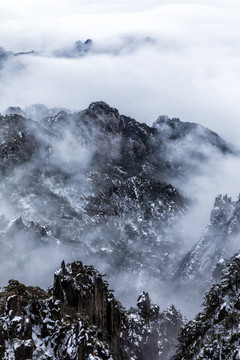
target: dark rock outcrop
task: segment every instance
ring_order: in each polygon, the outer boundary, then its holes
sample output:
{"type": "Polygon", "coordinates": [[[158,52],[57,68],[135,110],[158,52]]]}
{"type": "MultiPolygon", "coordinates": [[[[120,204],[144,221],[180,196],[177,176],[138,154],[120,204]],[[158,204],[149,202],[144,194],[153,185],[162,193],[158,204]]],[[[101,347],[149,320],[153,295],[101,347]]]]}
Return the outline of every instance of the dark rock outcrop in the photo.
{"type": "Polygon", "coordinates": [[[210,285],[214,282],[220,280],[221,270],[225,264],[226,260],[234,253],[238,250],[239,245],[237,239],[240,229],[240,200],[234,201],[226,195],[220,195],[216,197],[213,209],[210,216],[210,223],[207,227],[203,235],[199,241],[188,254],[184,257],[176,274],[175,275],[175,280],[179,282],[196,282],[200,283],[202,292],[205,292],[210,285]]]}
{"type": "Polygon", "coordinates": [[[42,360],[91,360],[95,359],[102,360],[129,360],[133,358],[137,360],[164,360],[168,358],[170,342],[175,341],[180,324],[184,323],[181,314],[172,307],[160,314],[158,306],[152,304],[147,293],[142,293],[138,299],[138,309],[131,309],[127,312],[115,298],[100,274],[91,266],[83,266],[80,261],[65,265],[63,260],[61,268],[55,274],[53,287],[47,292],[37,287],[27,287],[15,280],[10,280],[8,286],[0,290],[0,354],[2,359],[11,358],[17,360],[37,359],[42,360]]]}
{"type": "Polygon", "coordinates": [[[184,326],[179,335],[179,347],[178,354],[172,359],[177,360],[200,360],[239,359],[240,335],[239,327],[240,311],[240,259],[240,255],[236,254],[230,261],[224,271],[220,282],[212,287],[210,291],[206,294],[202,312],[198,314],[196,318],[184,326]]]}
{"type": "Polygon", "coordinates": [[[16,360],[37,359],[74,359],[82,360],[87,359],[90,354],[94,354],[104,360],[110,359],[108,346],[104,339],[103,333],[100,340],[97,329],[90,325],[85,319],[84,315],[80,316],[74,309],[69,307],[67,303],[62,303],[40,288],[34,287],[27,287],[12,279],[6,288],[2,289],[0,296],[0,352],[3,359],[11,358],[16,360]],[[13,309],[8,306],[4,308],[5,304],[9,305],[10,302],[13,309]],[[18,312],[15,311],[17,305],[18,312]]]}
{"type": "Polygon", "coordinates": [[[93,45],[93,41],[90,39],[88,39],[84,42],[83,42],[80,40],[76,41],[75,44],[75,49],[76,53],[78,56],[82,56],[84,55],[92,49],[93,45]]]}
{"type": "MultiPolygon", "coordinates": [[[[137,283],[147,290],[156,286],[158,293],[171,282],[173,273],[187,295],[196,287],[202,294],[208,285],[217,279],[225,265],[225,259],[233,250],[240,230],[239,201],[233,201],[226,196],[217,196],[206,232],[198,243],[179,265],[179,260],[183,257],[181,220],[189,209],[189,202],[170,181],[177,178],[187,179],[192,170],[200,171],[202,164],[211,163],[211,152],[220,156],[238,156],[237,152],[214,133],[195,124],[183,123],[178,119],[160,117],[152,127],[120,114],[116,109],[103,102],[95,102],[83,111],[72,113],[65,109],[49,109],[42,105],[36,105],[23,110],[14,107],[7,110],[7,115],[0,117],[1,128],[0,137],[1,200],[7,216],[0,217],[0,260],[8,274],[16,268],[20,275],[22,270],[29,271],[29,264],[34,263],[37,252],[48,255],[41,258],[41,272],[50,263],[49,259],[55,261],[55,253],[66,250],[73,259],[79,256],[102,265],[103,271],[109,271],[112,282],[118,286],[118,280],[122,281],[122,275],[131,273],[131,281],[124,286],[124,294],[136,297],[142,289],[137,289],[137,283]],[[54,254],[53,258],[47,254],[48,250],[54,254]]],[[[2,356],[39,359],[51,348],[53,359],[88,359],[93,354],[103,359],[125,360],[133,358],[139,360],[167,360],[174,352],[176,337],[183,320],[178,311],[173,307],[161,313],[158,306],[152,304],[147,292],[142,292],[138,299],[137,307],[126,311],[115,298],[100,274],[94,268],[84,266],[79,261],[62,267],[55,275],[55,281],[51,293],[38,291],[11,281],[8,288],[0,293],[2,301],[2,313],[0,325],[0,352],[2,356]]]]}
{"type": "MultiPolygon", "coordinates": [[[[173,233],[178,220],[186,213],[187,201],[173,186],[158,179],[156,175],[162,169],[149,161],[157,147],[154,138],[157,130],[124,116],[104,102],[91,103],[88,109],[72,114],[62,110],[55,115],[53,109],[48,110],[45,106],[37,105],[24,109],[24,113],[31,115],[35,120],[26,119],[19,108],[8,108],[9,115],[0,118],[2,124],[0,150],[0,163],[2,171],[8,175],[0,185],[4,200],[8,203],[16,218],[21,218],[27,232],[30,232],[30,224],[36,224],[40,229],[48,228],[44,242],[60,243],[60,246],[73,246],[75,251],[81,251],[85,257],[90,256],[103,259],[106,265],[105,272],[111,267],[111,274],[128,269],[137,270],[140,266],[159,275],[165,276],[168,268],[176,259],[180,246],[180,240],[176,241],[176,252],[171,256],[164,255],[169,253],[173,243],[173,233]],[[52,111],[54,116],[49,116],[52,111]]],[[[0,235],[0,243],[4,243],[10,228],[7,224],[0,235]]],[[[9,236],[9,249],[11,242],[16,243],[13,237],[9,236]]],[[[43,243],[41,234],[37,231],[40,235],[39,242],[43,243]]],[[[33,235],[34,241],[38,237],[33,235]]]]}
{"type": "MultiPolygon", "coordinates": [[[[13,166],[20,165],[29,161],[30,161],[34,153],[36,154],[39,148],[40,144],[35,135],[36,128],[36,124],[32,121],[25,118],[21,115],[16,114],[12,115],[13,114],[5,116],[7,117],[0,116],[0,123],[1,127],[0,136],[0,169],[7,171],[13,167],[13,166]]],[[[16,110],[19,112],[19,109],[16,110]]]]}
{"type": "Polygon", "coordinates": [[[39,248],[51,246],[78,256],[92,263],[100,263],[103,271],[110,273],[111,279],[116,283],[118,277],[130,270],[136,281],[130,283],[132,297],[136,298],[141,290],[137,288],[137,283],[145,284],[142,287],[150,292],[149,283],[156,285],[160,292],[162,287],[172,279],[180,260],[185,254],[183,244],[184,230],[181,221],[188,211],[190,202],[171,182],[179,176],[186,180],[191,173],[193,163],[196,170],[200,171],[202,164],[210,162],[211,154],[216,152],[223,156],[232,153],[232,148],[212,132],[194,124],[183,123],[179,120],[161,117],[153,127],[140,123],[129,117],[120,114],[118,110],[103,102],[99,101],[91,104],[83,111],[72,113],[65,109],[49,109],[45,106],[38,104],[23,110],[16,108],[7,109],[8,116],[0,116],[1,129],[0,134],[0,167],[2,176],[0,183],[1,199],[7,214],[0,222],[1,261],[10,272],[15,266],[20,274],[32,262],[31,252],[34,247],[39,248]],[[17,230],[11,225],[20,217],[23,225],[17,238],[17,230]],[[24,249],[22,257],[18,257],[20,249],[24,249]],[[196,155],[196,143],[201,143],[196,155]]]}
{"type": "Polygon", "coordinates": [[[120,304],[115,299],[111,292],[108,289],[108,283],[103,280],[102,275],[97,272],[92,266],[83,266],[81,262],[74,262],[66,267],[64,261],[60,270],[55,273],[53,292],[55,298],[68,303],[71,307],[75,308],[78,313],[85,314],[89,317],[90,321],[93,325],[97,326],[99,330],[106,332],[111,351],[118,358],[121,351],[120,346],[120,333],[123,327],[125,315],[120,304]]]}

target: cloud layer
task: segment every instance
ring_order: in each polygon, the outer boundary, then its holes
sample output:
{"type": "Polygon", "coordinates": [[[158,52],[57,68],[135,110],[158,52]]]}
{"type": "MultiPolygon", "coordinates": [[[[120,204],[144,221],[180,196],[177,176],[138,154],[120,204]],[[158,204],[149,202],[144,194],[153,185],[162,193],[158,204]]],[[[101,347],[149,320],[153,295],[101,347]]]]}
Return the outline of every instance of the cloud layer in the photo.
{"type": "Polygon", "coordinates": [[[47,53],[60,48],[73,45],[75,40],[92,38],[98,48],[110,49],[108,54],[95,54],[79,59],[58,59],[44,55],[39,57],[29,56],[18,58],[18,64],[9,63],[2,74],[0,89],[1,101],[1,111],[8,106],[13,105],[24,106],[40,102],[50,106],[64,106],[73,109],[85,108],[92,101],[103,100],[120,109],[121,113],[129,114],[141,121],[152,123],[160,113],[178,117],[185,121],[193,121],[198,122],[218,132],[226,138],[240,145],[237,135],[240,107],[238,99],[240,70],[239,66],[240,48],[238,39],[239,27],[240,6],[238,2],[233,0],[211,1],[163,1],[160,6],[158,0],[136,2],[118,1],[113,3],[107,0],[103,1],[36,1],[24,0],[0,3],[0,30],[2,45],[6,50],[18,51],[43,50],[47,53]],[[155,45],[132,47],[132,51],[122,51],[115,57],[111,52],[129,36],[137,42],[140,37],[149,36],[155,39],[155,45]]]}

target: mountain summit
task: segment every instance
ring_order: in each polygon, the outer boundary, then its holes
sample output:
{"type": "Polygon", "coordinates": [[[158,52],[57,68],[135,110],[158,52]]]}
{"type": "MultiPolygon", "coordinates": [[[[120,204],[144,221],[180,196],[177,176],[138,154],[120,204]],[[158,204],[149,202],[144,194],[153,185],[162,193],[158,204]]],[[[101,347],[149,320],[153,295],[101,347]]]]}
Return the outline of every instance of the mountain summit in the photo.
{"type": "Polygon", "coordinates": [[[41,355],[48,350],[54,359],[60,359],[60,352],[68,359],[76,359],[84,350],[88,360],[93,360],[92,355],[104,360],[114,359],[167,360],[174,354],[175,349],[168,344],[175,342],[182,318],[174,306],[162,313],[151,302],[148,294],[153,294],[154,302],[175,303],[176,293],[184,309],[185,293],[191,303],[197,303],[194,291],[197,290],[198,301],[209,286],[218,279],[228,257],[233,255],[239,231],[239,201],[233,201],[227,196],[217,196],[210,218],[210,222],[200,240],[190,239],[192,250],[186,250],[185,225],[194,203],[185,186],[193,176],[200,176],[205,168],[210,168],[218,160],[238,159],[239,152],[213,132],[199,125],[162,116],[151,126],[121,114],[107,103],[101,101],[90,104],[87,109],[75,112],[62,108],[49,109],[40,103],[26,108],[10,107],[0,118],[0,192],[1,196],[0,231],[0,261],[3,286],[10,278],[17,278],[20,283],[12,281],[2,292],[2,355],[8,356],[37,358],[36,347],[41,355]],[[98,267],[100,271],[108,273],[110,283],[122,303],[129,307],[138,299],[137,308],[126,312],[109,293],[100,275],[96,275],[93,269],[83,267],[79,260],[98,267]],[[74,265],[64,265],[56,275],[52,293],[23,286],[21,281],[46,288],[50,284],[52,272],[64,257],[74,265]],[[75,339],[83,336],[87,342],[85,314],[91,323],[91,352],[75,339]],[[36,316],[28,327],[25,323],[31,312],[26,304],[37,305],[36,316]],[[16,331],[14,324],[20,329],[20,336],[16,331]],[[67,337],[72,346],[66,346],[67,337]]]}

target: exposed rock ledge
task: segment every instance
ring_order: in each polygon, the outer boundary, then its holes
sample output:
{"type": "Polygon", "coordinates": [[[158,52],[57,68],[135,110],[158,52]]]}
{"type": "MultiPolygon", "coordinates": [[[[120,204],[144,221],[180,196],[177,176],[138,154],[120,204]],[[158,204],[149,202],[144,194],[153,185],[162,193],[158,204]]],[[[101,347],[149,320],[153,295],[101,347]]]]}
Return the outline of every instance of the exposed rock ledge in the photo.
{"type": "Polygon", "coordinates": [[[48,292],[36,287],[27,287],[15,280],[10,280],[8,286],[0,290],[0,358],[20,360],[29,359],[48,360],[52,359],[79,360],[127,360],[134,359],[141,360],[168,359],[174,351],[174,344],[179,329],[183,322],[181,314],[172,306],[166,311],[160,314],[158,305],[151,304],[148,293],[143,292],[138,298],[137,307],[126,311],[116,299],[108,288],[108,284],[103,278],[104,274],[100,274],[91,266],[85,266],[79,261],[66,265],[63,260],[60,270],[56,271],[54,278],[54,285],[48,292]]]}

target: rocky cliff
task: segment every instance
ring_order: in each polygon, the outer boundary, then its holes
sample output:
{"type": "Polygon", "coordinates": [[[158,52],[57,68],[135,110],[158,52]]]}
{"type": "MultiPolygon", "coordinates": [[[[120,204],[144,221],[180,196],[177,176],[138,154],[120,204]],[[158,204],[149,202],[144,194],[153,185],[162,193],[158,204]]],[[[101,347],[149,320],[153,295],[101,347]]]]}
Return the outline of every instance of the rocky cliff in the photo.
{"type": "Polygon", "coordinates": [[[133,359],[140,360],[152,359],[161,360],[166,359],[168,355],[173,353],[172,343],[184,321],[181,315],[173,306],[161,314],[158,306],[152,305],[147,292],[139,296],[136,309],[132,308],[127,312],[114,297],[102,275],[91,266],[85,266],[79,261],[67,265],[63,262],[60,270],[55,273],[53,287],[47,292],[37,287],[27,287],[15,280],[10,280],[8,286],[1,289],[0,296],[0,353],[1,359],[8,359],[23,360],[27,359],[84,360],[122,360],[133,359]]]}
{"type": "Polygon", "coordinates": [[[239,299],[240,293],[239,289],[240,277],[240,255],[238,254],[232,258],[223,272],[221,281],[212,287],[210,291],[206,294],[202,312],[198,314],[196,318],[187,324],[181,331],[179,337],[179,350],[177,356],[172,358],[176,360],[189,360],[194,359],[198,360],[203,359],[210,360],[229,359],[240,359],[239,346],[240,348],[240,334],[239,330],[240,312],[240,306],[239,299]]]}
{"type": "MultiPolygon", "coordinates": [[[[109,272],[114,279],[120,272],[131,270],[137,277],[141,276],[142,281],[152,275],[161,282],[170,277],[176,270],[176,264],[185,253],[182,244],[184,229],[179,223],[189,209],[189,200],[170,182],[179,176],[183,177],[191,173],[193,161],[195,170],[200,171],[201,165],[209,160],[206,149],[224,154],[233,154],[233,148],[211,131],[193,124],[184,124],[179,120],[160,117],[153,127],[148,126],[121,114],[104,102],[92,103],[86,110],[74,113],[59,109],[49,109],[39,105],[24,109],[16,108],[9,108],[6,116],[0,116],[1,125],[0,164],[3,176],[0,182],[1,200],[7,210],[2,212],[4,216],[0,241],[4,250],[5,239],[14,221],[20,218],[25,227],[25,232],[31,233],[35,244],[39,231],[33,236],[33,228],[43,229],[44,235],[39,236],[39,244],[52,247],[56,243],[61,250],[68,248],[71,253],[80,253],[82,258],[92,262],[104,264],[104,270],[109,272]],[[202,144],[195,152],[197,142],[202,144]],[[201,156],[201,162],[196,161],[201,156]]],[[[26,269],[30,257],[23,254],[26,269]]],[[[24,238],[17,240],[26,248],[24,238]]],[[[14,246],[10,246],[12,252],[11,256],[15,256],[14,246]]],[[[15,240],[9,235],[9,244],[15,240]]]]}
{"type": "MultiPolygon", "coordinates": [[[[173,306],[163,313],[150,302],[148,293],[154,292],[155,299],[162,297],[171,304],[168,295],[185,293],[193,304],[220,274],[226,259],[234,251],[239,231],[239,202],[219,195],[216,200],[210,223],[201,239],[186,256],[184,244],[184,219],[191,209],[192,201],[175,185],[188,180],[192,173],[200,174],[204,166],[208,166],[216,159],[237,158],[239,153],[216,134],[198,125],[162,116],[150,127],[124,115],[104,102],[95,102],[83,111],[73,112],[66,109],[49,109],[39,104],[23,109],[13,107],[8,109],[5,116],[0,115],[0,168],[1,172],[0,187],[0,246],[1,284],[12,278],[46,287],[50,284],[50,275],[63,257],[71,261],[81,258],[85,262],[93,264],[109,274],[109,280],[124,304],[130,306],[141,292],[137,308],[126,312],[110,294],[100,275],[78,263],[64,267],[55,275],[55,283],[51,293],[45,292],[44,299],[53,298],[65,309],[65,303],[78,317],[85,314],[91,323],[100,333],[109,355],[113,353],[117,360],[129,356],[140,360],[157,359],[168,359],[174,352],[174,345],[182,318],[173,306]],[[198,297],[192,296],[196,288],[198,297]]],[[[59,328],[59,332],[63,331],[54,356],[64,351],[64,331],[59,328]]],[[[55,341],[50,335],[42,353],[55,341]]],[[[6,351],[14,352],[13,341],[10,344],[6,351]]],[[[70,325],[70,329],[75,326],[74,320],[70,325]]],[[[75,346],[73,354],[79,353],[75,346]]],[[[30,289],[23,287],[28,294],[30,289]]]]}
{"type": "Polygon", "coordinates": [[[230,256],[238,250],[239,246],[239,242],[240,218],[239,214],[240,204],[239,199],[234,201],[226,195],[220,195],[216,197],[213,209],[210,216],[210,222],[200,240],[195,244],[193,248],[184,258],[180,264],[179,268],[176,273],[174,279],[180,284],[193,283],[197,281],[202,292],[205,292],[212,283],[220,280],[221,272],[230,256]]]}

